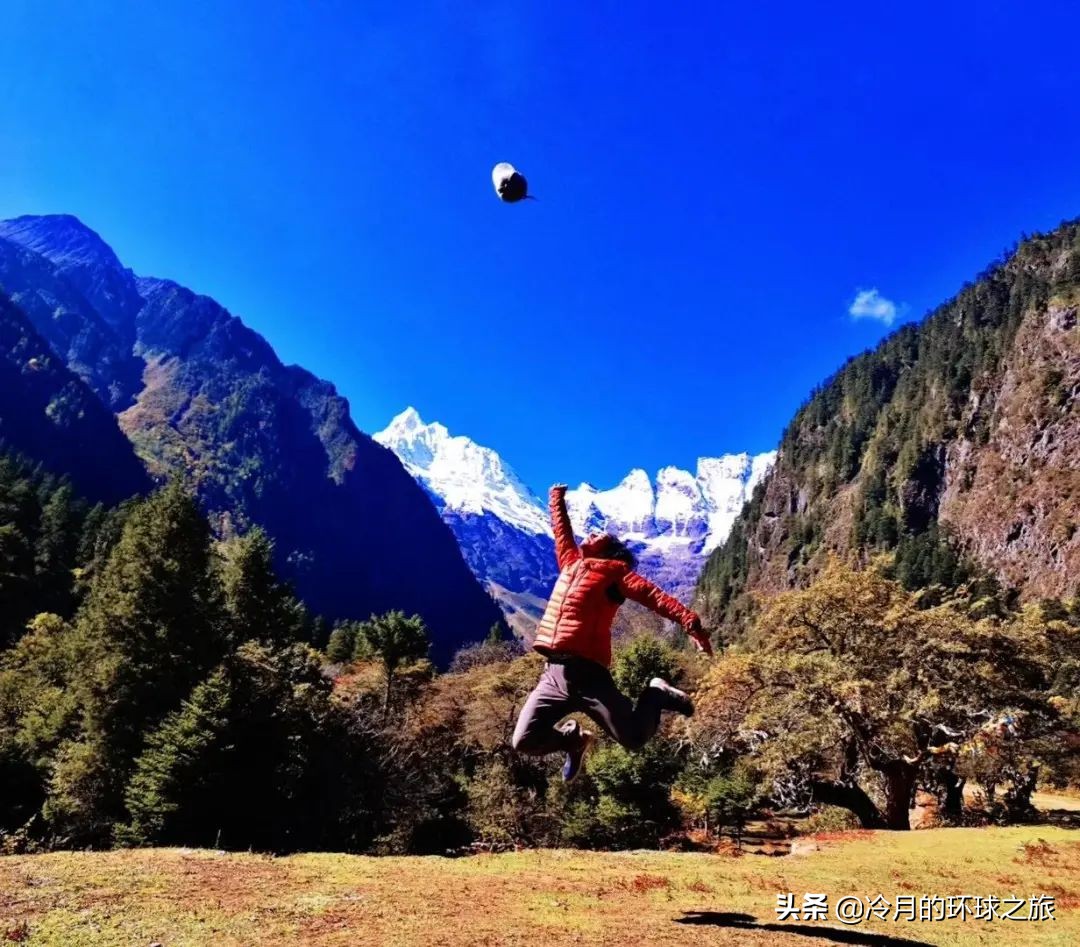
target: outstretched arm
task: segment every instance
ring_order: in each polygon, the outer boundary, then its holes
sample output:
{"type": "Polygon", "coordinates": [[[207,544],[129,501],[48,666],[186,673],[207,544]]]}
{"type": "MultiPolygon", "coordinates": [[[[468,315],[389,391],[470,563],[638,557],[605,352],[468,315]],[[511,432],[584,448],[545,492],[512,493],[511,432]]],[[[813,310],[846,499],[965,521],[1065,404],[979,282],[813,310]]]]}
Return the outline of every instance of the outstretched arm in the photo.
{"type": "Polygon", "coordinates": [[[560,570],[581,556],[580,552],[574,540],[573,531],[565,501],[565,494],[568,487],[564,484],[556,484],[551,487],[549,494],[549,507],[554,535],[557,563],[560,570]]]}
{"type": "Polygon", "coordinates": [[[707,654],[712,654],[712,647],[708,636],[704,631],[700,617],[693,611],[682,605],[678,600],[664,592],[660,588],[637,573],[629,572],[620,581],[620,589],[626,597],[640,603],[659,615],[680,624],[697,647],[707,654]]]}

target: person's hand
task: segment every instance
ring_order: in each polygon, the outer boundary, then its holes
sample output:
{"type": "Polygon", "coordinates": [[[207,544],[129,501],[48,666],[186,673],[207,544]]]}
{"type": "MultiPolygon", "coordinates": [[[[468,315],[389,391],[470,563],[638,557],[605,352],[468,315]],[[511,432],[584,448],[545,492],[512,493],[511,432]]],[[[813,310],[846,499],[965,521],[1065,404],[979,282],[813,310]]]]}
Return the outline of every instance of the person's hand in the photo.
{"type": "Polygon", "coordinates": [[[568,485],[564,483],[557,483],[552,485],[550,488],[552,492],[564,493],[568,490],[568,485]]]}
{"type": "Polygon", "coordinates": [[[709,636],[703,632],[700,634],[692,634],[689,636],[697,650],[709,657],[713,656],[713,648],[709,636]]]}
{"type": "Polygon", "coordinates": [[[712,656],[713,652],[711,641],[707,632],[704,629],[700,617],[695,614],[687,625],[686,631],[689,637],[697,649],[708,656],[712,656]]]}

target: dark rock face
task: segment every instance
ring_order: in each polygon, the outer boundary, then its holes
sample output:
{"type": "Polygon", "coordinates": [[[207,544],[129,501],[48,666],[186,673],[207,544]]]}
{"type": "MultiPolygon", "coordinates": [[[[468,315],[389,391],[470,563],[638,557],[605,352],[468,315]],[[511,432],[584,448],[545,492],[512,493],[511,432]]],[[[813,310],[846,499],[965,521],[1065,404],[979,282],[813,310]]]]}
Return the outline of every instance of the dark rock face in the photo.
{"type": "MultiPolygon", "coordinates": [[[[467,569],[452,535],[423,492],[394,456],[354,427],[345,399],[328,383],[295,366],[283,366],[268,343],[213,300],[166,280],[135,278],[96,235],[71,218],[23,218],[0,225],[0,234],[32,254],[60,286],[69,287],[71,322],[81,313],[97,330],[131,342],[128,351],[141,369],[134,400],[114,400],[119,425],[156,479],[179,474],[190,482],[219,533],[227,534],[259,524],[274,538],[280,567],[312,609],[329,617],[364,617],[393,607],[421,614],[432,630],[435,658],[445,662],[461,643],[481,638],[500,616],[498,608],[467,569]],[[77,308],[72,290],[85,301],[77,308]]],[[[71,350],[72,331],[59,335],[54,351],[65,359],[71,350]]],[[[25,294],[34,294],[28,274],[25,294]]]]}
{"type": "Polygon", "coordinates": [[[112,504],[150,488],[150,481],[130,445],[117,426],[114,416],[80,378],[70,371],[37,332],[28,317],[0,293],[0,443],[6,449],[14,450],[37,462],[55,475],[68,475],[78,490],[89,499],[112,504]]]}

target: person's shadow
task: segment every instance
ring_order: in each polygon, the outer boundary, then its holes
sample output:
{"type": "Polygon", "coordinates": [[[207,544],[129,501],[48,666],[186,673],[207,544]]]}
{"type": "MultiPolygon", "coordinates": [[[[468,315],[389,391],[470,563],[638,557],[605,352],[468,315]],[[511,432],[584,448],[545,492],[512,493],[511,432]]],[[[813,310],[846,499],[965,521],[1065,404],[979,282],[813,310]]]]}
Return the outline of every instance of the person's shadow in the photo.
{"type": "Polygon", "coordinates": [[[858,930],[853,928],[842,928],[826,927],[804,924],[772,923],[759,923],[753,915],[740,913],[705,911],[692,911],[677,919],[676,923],[694,925],[707,925],[754,932],[773,932],[820,939],[839,944],[859,945],[863,947],[934,947],[927,942],[858,930]]]}

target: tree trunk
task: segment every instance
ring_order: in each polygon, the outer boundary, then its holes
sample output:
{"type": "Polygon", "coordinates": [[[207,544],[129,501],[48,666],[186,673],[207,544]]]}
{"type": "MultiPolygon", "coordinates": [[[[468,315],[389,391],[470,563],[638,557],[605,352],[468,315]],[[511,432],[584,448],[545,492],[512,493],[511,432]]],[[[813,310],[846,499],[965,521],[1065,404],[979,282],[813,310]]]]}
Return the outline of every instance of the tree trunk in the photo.
{"type": "Polygon", "coordinates": [[[918,767],[903,760],[891,760],[880,769],[885,777],[885,793],[886,797],[885,820],[887,827],[894,830],[910,830],[909,814],[918,767]]]}
{"type": "Polygon", "coordinates": [[[1039,763],[1034,763],[1029,765],[1025,775],[1016,779],[1013,785],[1006,794],[1006,805],[1010,811],[1010,815],[1015,818],[1027,817],[1033,811],[1031,796],[1036,788],[1039,771],[1039,763]]]}
{"type": "Polygon", "coordinates": [[[937,776],[945,788],[945,796],[943,806],[944,813],[951,818],[957,818],[962,815],[963,807],[963,792],[966,781],[950,769],[941,769],[937,776]]]}
{"type": "Polygon", "coordinates": [[[384,699],[383,715],[385,719],[388,714],[390,705],[392,684],[393,676],[391,670],[386,670],[386,685],[384,699]]]}
{"type": "Polygon", "coordinates": [[[813,802],[841,807],[849,810],[858,818],[862,827],[873,829],[886,827],[886,823],[877,807],[862,789],[857,786],[827,781],[812,781],[811,786],[813,802]]]}

